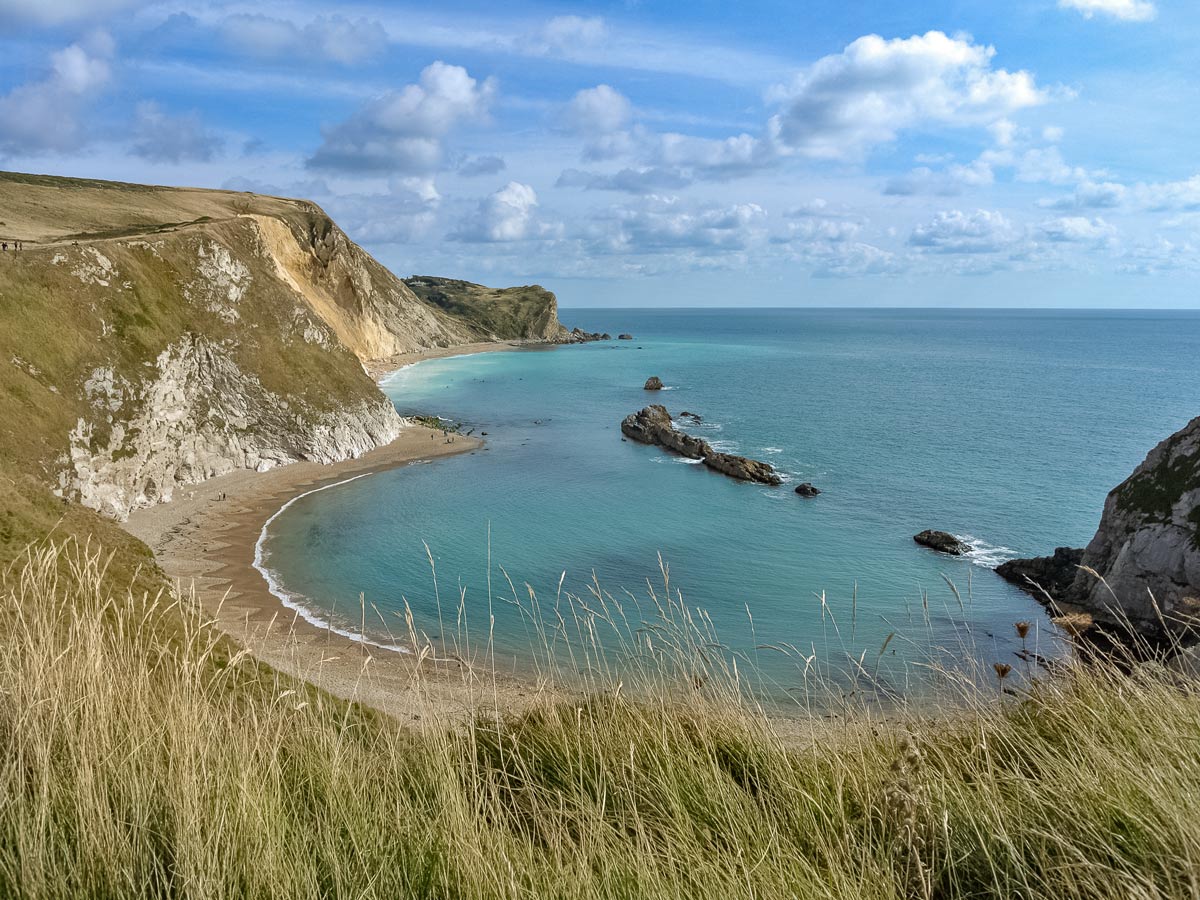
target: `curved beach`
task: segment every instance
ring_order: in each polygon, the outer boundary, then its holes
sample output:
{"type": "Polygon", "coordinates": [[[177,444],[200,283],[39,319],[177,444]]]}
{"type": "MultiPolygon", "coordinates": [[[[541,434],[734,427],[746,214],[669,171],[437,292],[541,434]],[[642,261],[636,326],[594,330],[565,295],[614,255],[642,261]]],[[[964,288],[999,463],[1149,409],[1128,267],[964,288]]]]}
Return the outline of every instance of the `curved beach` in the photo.
{"type": "MultiPolygon", "coordinates": [[[[266,664],[308,681],[337,696],[361,702],[406,720],[417,720],[432,710],[452,715],[476,712],[481,696],[508,709],[519,709],[539,696],[540,688],[527,676],[497,674],[494,686],[490,667],[485,684],[463,661],[434,659],[392,649],[329,626],[312,613],[284,604],[257,566],[260,539],[269,521],[291,502],[308,493],[387,470],[478,450],[484,441],[460,435],[447,444],[435,430],[413,424],[391,443],[354,459],[328,465],[302,461],[261,473],[242,469],[178,492],[171,502],[133,511],[122,527],[151,548],[159,565],[182,593],[191,589],[217,626],[266,664]]],[[[377,379],[400,367],[426,359],[518,348],[514,343],[469,345],[398,356],[372,373],[377,379]]]]}

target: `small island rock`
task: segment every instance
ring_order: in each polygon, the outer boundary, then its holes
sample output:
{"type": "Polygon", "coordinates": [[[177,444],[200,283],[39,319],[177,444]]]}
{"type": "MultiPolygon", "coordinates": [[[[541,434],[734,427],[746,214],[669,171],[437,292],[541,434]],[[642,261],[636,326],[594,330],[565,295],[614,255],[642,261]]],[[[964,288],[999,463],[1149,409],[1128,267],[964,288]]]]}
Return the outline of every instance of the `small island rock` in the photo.
{"type": "Polygon", "coordinates": [[[952,555],[962,555],[971,550],[970,546],[953,535],[943,531],[931,530],[925,530],[914,536],[914,542],[938,551],[952,555]]]}
{"type": "Polygon", "coordinates": [[[645,381],[644,390],[653,391],[662,390],[664,386],[662,380],[657,376],[652,376],[645,381]]]}
{"type": "Polygon", "coordinates": [[[629,341],[633,340],[633,335],[628,333],[623,333],[618,335],[618,340],[622,340],[629,341]]]}
{"type": "Polygon", "coordinates": [[[810,483],[806,482],[799,485],[795,488],[795,493],[803,497],[810,498],[818,495],[822,492],[810,483]]]}

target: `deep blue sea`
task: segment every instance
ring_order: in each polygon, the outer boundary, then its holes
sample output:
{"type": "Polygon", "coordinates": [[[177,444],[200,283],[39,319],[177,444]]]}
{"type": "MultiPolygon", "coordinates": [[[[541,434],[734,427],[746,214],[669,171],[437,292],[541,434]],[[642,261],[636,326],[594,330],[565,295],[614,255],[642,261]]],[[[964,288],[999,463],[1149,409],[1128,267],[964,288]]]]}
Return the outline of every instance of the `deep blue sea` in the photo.
{"type": "Polygon", "coordinates": [[[898,686],[935,646],[988,662],[1013,659],[1016,620],[1033,620],[1039,651],[1052,653],[1052,629],[1038,603],[996,577],[990,567],[1006,558],[1085,544],[1096,528],[1105,496],[1161,440],[1200,412],[1200,313],[1170,312],[795,310],[564,310],[568,325],[634,335],[635,340],[427,361],[402,370],[383,384],[401,413],[437,414],[487,434],[486,450],[366,477],[299,499],[272,523],[264,543],[267,566],[296,601],[344,626],[359,627],[361,592],[370,608],[368,629],[403,635],[405,601],[420,628],[435,638],[458,639],[460,598],[476,641],[491,632],[500,655],[522,657],[530,645],[529,623],[511,601],[510,579],[524,602],[531,588],[547,609],[561,593],[588,599],[591,580],[628,606],[662,588],[659,553],[686,607],[704,610],[724,643],[755,661],[783,689],[791,688],[806,654],[828,663],[852,657],[878,662],[886,639],[885,669],[898,686]],[[703,425],[680,424],[721,448],[772,462],[790,481],[778,489],[736,482],[655,448],[621,440],[620,419],[650,402],[700,414],[703,425]],[[964,559],[943,556],[916,545],[911,536],[928,527],[967,537],[977,549],[964,559]],[[824,492],[813,500],[800,499],[791,488],[809,480],[824,492]],[[660,375],[668,390],[652,395],[641,388],[648,375],[660,375]],[[437,598],[426,546],[436,562],[437,598]]]}

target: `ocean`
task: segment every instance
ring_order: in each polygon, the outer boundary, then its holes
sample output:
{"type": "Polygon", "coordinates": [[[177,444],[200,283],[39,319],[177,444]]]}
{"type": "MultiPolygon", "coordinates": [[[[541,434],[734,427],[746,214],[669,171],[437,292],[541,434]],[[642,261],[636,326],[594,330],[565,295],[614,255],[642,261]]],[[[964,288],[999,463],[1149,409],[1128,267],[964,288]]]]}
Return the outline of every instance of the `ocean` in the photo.
{"type": "Polygon", "coordinates": [[[988,667],[1026,646],[1052,656],[1061,644],[1040,605],[991,571],[1007,557],[1049,554],[1056,546],[1084,546],[1095,531],[1106,494],[1161,440],[1200,413],[1200,312],[878,310],[563,310],[568,325],[635,336],[632,340],[424,361],[393,374],[382,385],[402,414],[435,414],[487,435],[485,450],[362,478],[300,498],[271,522],[262,542],[263,562],[278,590],[319,619],[356,631],[367,608],[367,628],[382,645],[406,635],[405,610],[433,640],[491,643],[502,665],[523,665],[539,641],[527,616],[531,590],[545,612],[569,594],[594,607],[596,585],[637,629],[655,618],[650,593],[664,599],[660,559],[669,568],[670,594],[717,636],[712,647],[750,663],[772,690],[796,692],[814,661],[834,672],[868,666],[891,691],[912,688],[931,659],[988,667]],[[651,402],[700,415],[701,423],[676,423],[722,449],[771,462],[786,478],[781,488],[736,482],[657,448],[622,440],[621,418],[651,402]],[[972,553],[957,559],[917,546],[911,536],[927,527],[949,531],[971,542],[972,553]],[[807,480],[823,491],[816,499],[801,499],[792,487],[807,480]],[[1012,627],[1024,619],[1036,626],[1024,642],[1012,627]],[[642,385],[654,374],[667,389],[646,393],[642,385]]]}

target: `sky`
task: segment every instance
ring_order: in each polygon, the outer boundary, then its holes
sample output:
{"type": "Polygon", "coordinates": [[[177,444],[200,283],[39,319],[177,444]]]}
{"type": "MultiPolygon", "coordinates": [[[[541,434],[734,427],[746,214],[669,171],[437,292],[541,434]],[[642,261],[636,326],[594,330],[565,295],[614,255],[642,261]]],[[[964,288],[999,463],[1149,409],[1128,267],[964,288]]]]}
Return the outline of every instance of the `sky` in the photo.
{"type": "Polygon", "coordinates": [[[233,189],[312,199],[397,275],[444,275],[495,285],[539,283],[557,292],[561,307],[823,306],[1200,308],[1200,6],[1193,0],[865,0],[538,3],[343,3],[267,0],[0,0],[0,170],[233,189]]]}

